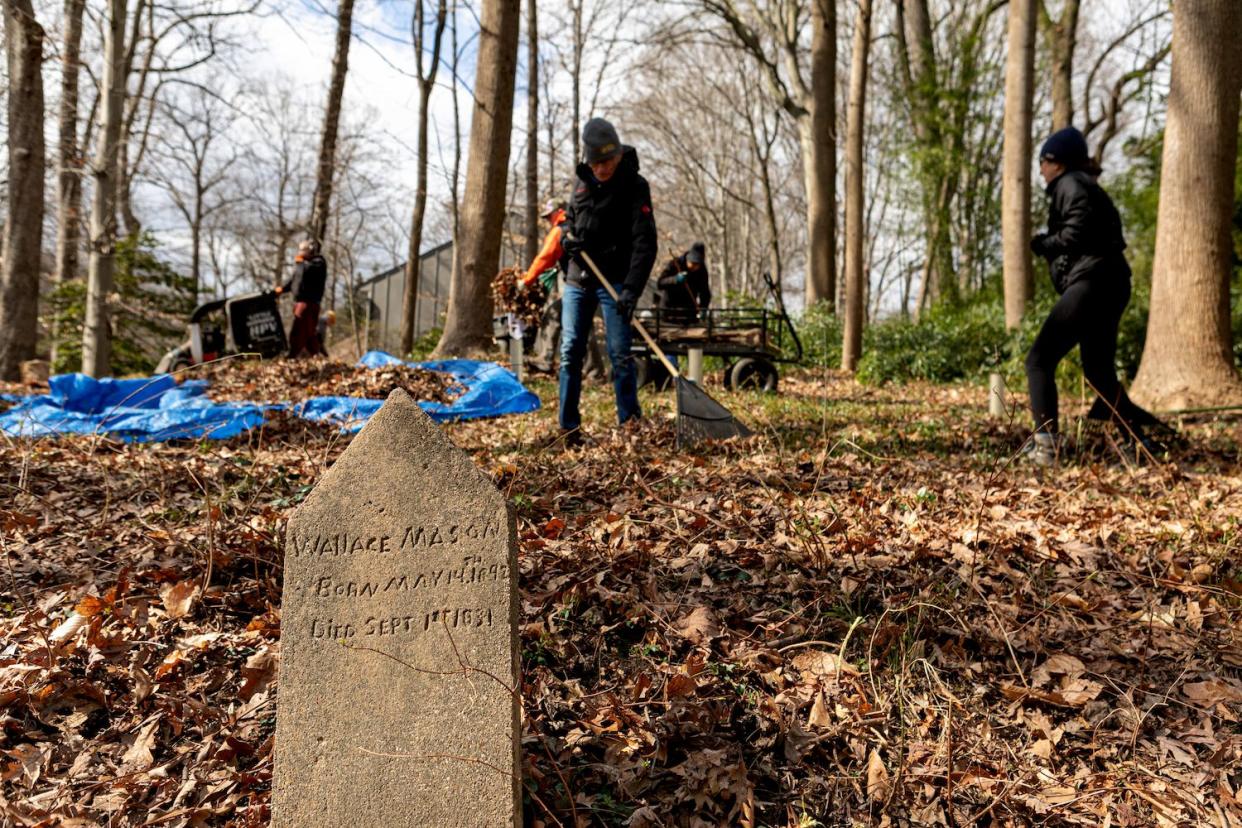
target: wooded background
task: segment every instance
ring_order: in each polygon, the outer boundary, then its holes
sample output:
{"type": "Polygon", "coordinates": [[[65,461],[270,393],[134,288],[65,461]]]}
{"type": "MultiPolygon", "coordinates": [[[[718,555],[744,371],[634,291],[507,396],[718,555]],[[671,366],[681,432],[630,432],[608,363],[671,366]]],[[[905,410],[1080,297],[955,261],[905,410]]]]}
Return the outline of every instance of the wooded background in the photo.
{"type": "MultiPolygon", "coordinates": [[[[1139,398],[1163,409],[1242,400],[1231,297],[1239,288],[1238,112],[1242,83],[1242,8],[1231,0],[1171,4],[1163,0],[778,0],[774,2],[558,0],[520,7],[516,0],[304,4],[273,0],[64,0],[5,0],[3,270],[0,294],[0,375],[14,379],[23,360],[49,356],[58,370],[141,371],[180,333],[196,300],[270,287],[284,278],[300,238],[321,237],[331,273],[327,305],[340,311],[345,332],[366,320],[353,289],[365,277],[406,261],[407,285],[417,285],[417,251],[454,241],[453,279],[441,354],[485,349],[492,315],[487,290],[502,246],[528,257],[541,236],[536,205],[570,193],[581,125],[594,114],[613,119],[651,181],[663,249],[678,253],[696,239],[706,242],[716,297],[731,306],[765,301],[762,273],[772,272],[809,335],[812,359],[889,380],[901,352],[945,353],[952,364],[922,371],[930,380],[977,376],[983,362],[1012,360],[1052,291],[1026,243],[1045,212],[1041,181],[1031,184],[1039,142],[1056,127],[1081,127],[1125,218],[1137,288],[1118,357],[1139,398]]],[[[406,291],[402,350],[413,349],[418,290],[406,291]]]]}

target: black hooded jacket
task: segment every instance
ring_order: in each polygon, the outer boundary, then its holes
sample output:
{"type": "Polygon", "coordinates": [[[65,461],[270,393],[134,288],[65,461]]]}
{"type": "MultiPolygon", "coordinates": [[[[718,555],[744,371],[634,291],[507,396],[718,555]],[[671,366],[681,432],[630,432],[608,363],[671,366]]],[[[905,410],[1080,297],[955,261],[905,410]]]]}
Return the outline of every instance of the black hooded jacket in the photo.
{"type": "Polygon", "coordinates": [[[660,290],[659,303],[660,307],[667,310],[684,311],[691,318],[697,317],[699,312],[709,307],[711,301],[710,278],[706,265],[700,265],[699,269],[691,272],[687,265],[687,255],[682,255],[671,259],[662,271],[657,283],[660,290]],[[677,275],[684,272],[687,278],[680,283],[676,281],[677,275]]]}
{"type": "Polygon", "coordinates": [[[321,255],[314,255],[308,260],[300,261],[296,264],[288,281],[282,288],[283,292],[293,291],[293,298],[295,302],[303,302],[313,304],[321,304],[324,293],[327,274],[326,261],[321,255]]]}
{"type": "Polygon", "coordinates": [[[1033,245],[1035,252],[1047,259],[1055,289],[1062,294],[1072,284],[1084,278],[1113,277],[1121,265],[1128,272],[1122,253],[1126,247],[1119,214],[1110,198],[1089,174],[1081,171],[1065,172],[1048,185],[1046,191],[1050,199],[1048,233],[1037,237],[1033,245]]]}
{"type": "MultiPolygon", "coordinates": [[[[586,164],[580,164],[577,169],[578,180],[562,226],[591,258],[611,284],[629,289],[637,298],[642,293],[657,255],[658,243],[648,182],[640,175],[637,153],[633,147],[623,146],[622,158],[613,176],[606,182],[597,181],[586,164]]],[[[567,253],[562,269],[568,283],[581,287],[594,287],[595,278],[584,263],[567,253]]]]}

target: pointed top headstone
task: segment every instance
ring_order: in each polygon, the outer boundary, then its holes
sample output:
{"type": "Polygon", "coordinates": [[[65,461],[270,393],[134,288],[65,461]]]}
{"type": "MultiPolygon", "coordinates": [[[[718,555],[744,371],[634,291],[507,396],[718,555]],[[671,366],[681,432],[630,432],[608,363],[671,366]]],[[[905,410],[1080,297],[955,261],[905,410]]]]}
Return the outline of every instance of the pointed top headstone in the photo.
{"type": "Polygon", "coordinates": [[[354,825],[391,826],[517,826],[521,820],[518,750],[516,545],[513,524],[504,498],[464,452],[458,450],[405,392],[396,389],[292,516],[287,526],[281,625],[282,659],[279,688],[272,825],[302,828],[354,825]]]}

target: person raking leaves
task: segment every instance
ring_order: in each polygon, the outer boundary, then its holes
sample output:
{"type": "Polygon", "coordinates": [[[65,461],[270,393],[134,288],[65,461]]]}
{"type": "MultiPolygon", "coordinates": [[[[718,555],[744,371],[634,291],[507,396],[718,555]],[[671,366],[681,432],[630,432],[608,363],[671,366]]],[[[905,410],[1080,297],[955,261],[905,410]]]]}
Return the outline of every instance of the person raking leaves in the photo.
{"type": "Polygon", "coordinates": [[[1126,248],[1120,216],[1111,199],[1096,181],[1100,170],[1089,157],[1086,140],[1078,129],[1068,126],[1049,137],[1040,150],[1039,165],[1050,201],[1047,232],[1038,233],[1031,241],[1031,252],[1047,260],[1053,285],[1060,296],[1028,352],[1026,366],[1035,433],[1027,455],[1037,465],[1050,466],[1057,462],[1060,445],[1055,367],[1078,344],[1085,378],[1099,396],[1088,416],[1094,419],[1110,419],[1120,426],[1124,436],[1152,450],[1156,445],[1144,434],[1143,425],[1160,425],[1155,417],[1131,401],[1117,377],[1114,364],[1120,318],[1131,297],[1131,272],[1123,252],[1126,248]]]}
{"type": "Polygon", "coordinates": [[[566,277],[562,305],[558,420],[562,438],[569,446],[582,443],[580,407],[583,362],[596,308],[602,309],[605,321],[607,350],[611,365],[618,420],[621,424],[642,416],[637,395],[636,368],[631,354],[632,336],[630,321],[652,269],[657,251],[657,236],[648,182],[640,175],[636,149],[621,143],[614,125],[599,117],[588,120],[582,134],[585,161],[577,166],[577,182],[562,225],[563,264],[566,277]],[[578,254],[587,252],[619,295],[615,301],[582,261],[578,254]]]}
{"type": "Polygon", "coordinates": [[[327,276],[326,260],[321,256],[318,242],[309,239],[301,242],[295,257],[295,264],[289,280],[274,289],[277,295],[292,291],[294,304],[293,311],[293,321],[290,328],[288,354],[290,358],[298,358],[304,355],[326,355],[319,331],[319,317],[327,276]]]}
{"type": "Polygon", "coordinates": [[[663,321],[676,325],[688,325],[698,321],[701,313],[707,309],[711,301],[710,279],[705,260],[705,244],[697,240],[682,256],[672,256],[658,278],[658,299],[663,321]]]}

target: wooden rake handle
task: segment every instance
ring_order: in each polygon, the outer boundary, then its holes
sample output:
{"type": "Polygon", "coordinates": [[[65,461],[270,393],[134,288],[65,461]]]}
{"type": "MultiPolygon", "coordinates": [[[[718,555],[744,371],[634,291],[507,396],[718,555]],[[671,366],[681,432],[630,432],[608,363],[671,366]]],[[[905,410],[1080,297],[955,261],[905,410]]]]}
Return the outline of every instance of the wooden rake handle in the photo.
{"type": "MultiPolygon", "coordinates": [[[[668,358],[642,324],[637,318],[631,317],[631,323],[639,332],[647,344],[654,352],[672,376],[679,379],[681,375],[677,368],[668,358]]],[[[584,251],[580,251],[579,256],[587,265],[615,302],[619,302],[619,297],[611,283],[604,277],[589,255],[584,251]]]]}

